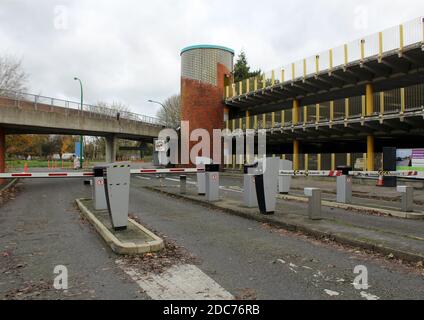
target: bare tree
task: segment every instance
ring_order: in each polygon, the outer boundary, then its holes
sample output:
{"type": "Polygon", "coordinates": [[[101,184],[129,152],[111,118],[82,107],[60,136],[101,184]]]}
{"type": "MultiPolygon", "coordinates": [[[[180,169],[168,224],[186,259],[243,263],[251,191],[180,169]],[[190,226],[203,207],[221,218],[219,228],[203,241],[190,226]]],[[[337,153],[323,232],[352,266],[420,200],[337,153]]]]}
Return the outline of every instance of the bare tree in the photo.
{"type": "Polygon", "coordinates": [[[27,79],[27,75],[23,70],[21,61],[13,58],[9,56],[0,56],[0,95],[6,95],[10,94],[10,91],[19,92],[23,92],[27,90],[26,85],[27,79]]]}
{"type": "Polygon", "coordinates": [[[156,115],[160,122],[165,125],[172,128],[176,128],[180,126],[181,116],[181,99],[180,95],[174,95],[164,100],[163,105],[164,107],[159,110],[156,115]]]}

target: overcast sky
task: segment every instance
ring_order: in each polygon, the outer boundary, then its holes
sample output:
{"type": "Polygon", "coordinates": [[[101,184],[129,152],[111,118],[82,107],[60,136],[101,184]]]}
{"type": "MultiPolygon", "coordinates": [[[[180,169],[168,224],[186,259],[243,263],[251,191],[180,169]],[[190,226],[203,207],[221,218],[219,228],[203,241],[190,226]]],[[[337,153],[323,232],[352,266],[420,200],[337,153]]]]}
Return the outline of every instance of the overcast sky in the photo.
{"type": "Polygon", "coordinates": [[[72,78],[78,75],[84,82],[86,101],[92,103],[99,101],[119,101],[129,105],[134,112],[155,116],[158,106],[145,102],[149,99],[161,100],[180,91],[180,50],[186,46],[196,44],[217,44],[233,48],[237,53],[244,50],[252,67],[266,71],[315,54],[319,52],[420,16],[424,15],[424,0],[393,1],[385,0],[285,0],[267,1],[169,0],[155,1],[133,0],[75,0],[71,1],[39,0],[0,0],[0,54],[12,55],[22,59],[24,67],[29,75],[29,92],[79,101],[79,86],[72,78]]]}

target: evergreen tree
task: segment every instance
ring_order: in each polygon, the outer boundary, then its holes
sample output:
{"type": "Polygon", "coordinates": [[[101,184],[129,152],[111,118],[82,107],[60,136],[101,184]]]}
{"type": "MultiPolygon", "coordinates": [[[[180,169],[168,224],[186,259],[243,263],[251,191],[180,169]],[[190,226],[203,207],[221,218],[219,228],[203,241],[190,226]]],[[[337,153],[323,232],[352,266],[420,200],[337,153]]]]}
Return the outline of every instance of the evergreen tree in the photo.
{"type": "Polygon", "coordinates": [[[252,72],[250,71],[250,67],[248,64],[246,55],[244,51],[241,51],[234,66],[234,82],[237,82],[242,80],[260,75],[261,71],[259,70],[252,72]]]}

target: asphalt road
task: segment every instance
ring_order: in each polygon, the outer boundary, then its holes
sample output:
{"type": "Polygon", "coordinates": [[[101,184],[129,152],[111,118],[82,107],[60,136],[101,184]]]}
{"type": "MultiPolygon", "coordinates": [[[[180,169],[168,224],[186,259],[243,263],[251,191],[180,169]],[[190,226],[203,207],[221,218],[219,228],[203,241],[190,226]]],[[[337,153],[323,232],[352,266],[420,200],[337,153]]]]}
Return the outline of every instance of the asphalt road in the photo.
{"type": "MultiPolygon", "coordinates": [[[[200,269],[233,295],[263,299],[364,299],[377,297],[381,299],[422,299],[424,295],[424,277],[414,269],[380,259],[368,254],[327,243],[323,243],[298,235],[272,229],[259,223],[205,208],[185,201],[163,196],[157,193],[145,190],[142,186],[149,181],[135,178],[132,182],[130,201],[130,212],[135,214],[147,225],[177,242],[198,258],[200,269]],[[367,266],[369,286],[368,290],[356,290],[352,284],[356,275],[353,271],[357,265],[367,266]]],[[[0,298],[14,297],[20,288],[30,298],[48,298],[147,299],[140,289],[114,262],[117,258],[90,227],[80,220],[73,203],[74,198],[90,196],[90,189],[79,180],[27,180],[23,182],[20,193],[0,208],[0,298]],[[50,288],[54,277],[53,270],[56,265],[68,266],[70,287],[67,293],[50,288]],[[24,289],[30,285],[35,287],[27,293],[24,289]]]]}

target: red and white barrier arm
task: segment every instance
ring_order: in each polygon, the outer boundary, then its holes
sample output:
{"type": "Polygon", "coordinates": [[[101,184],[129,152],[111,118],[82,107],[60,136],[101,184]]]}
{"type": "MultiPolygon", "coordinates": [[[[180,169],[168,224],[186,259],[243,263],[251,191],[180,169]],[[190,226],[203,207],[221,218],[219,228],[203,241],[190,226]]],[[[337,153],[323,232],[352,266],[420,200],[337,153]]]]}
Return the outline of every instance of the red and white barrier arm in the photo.
{"type": "Polygon", "coordinates": [[[349,175],[360,177],[376,177],[383,176],[402,177],[409,177],[424,178],[424,172],[412,171],[352,171],[354,172],[349,172],[349,175]]]}
{"type": "Polygon", "coordinates": [[[25,178],[85,178],[92,177],[94,176],[93,172],[49,172],[51,173],[43,172],[38,172],[28,173],[22,172],[24,173],[0,173],[0,179],[4,179],[25,178]]]}
{"type": "Polygon", "coordinates": [[[190,168],[172,168],[170,169],[131,169],[131,174],[169,174],[188,173],[202,173],[206,171],[204,169],[190,168]]]}
{"type": "Polygon", "coordinates": [[[306,176],[327,177],[335,177],[340,176],[342,175],[342,171],[336,171],[330,170],[330,171],[310,170],[312,171],[306,170],[283,170],[279,171],[279,176],[306,176]]]}

